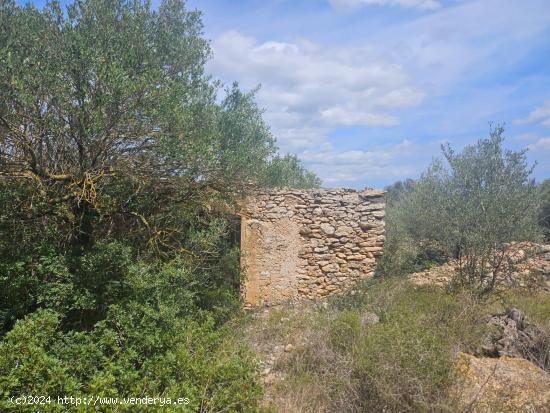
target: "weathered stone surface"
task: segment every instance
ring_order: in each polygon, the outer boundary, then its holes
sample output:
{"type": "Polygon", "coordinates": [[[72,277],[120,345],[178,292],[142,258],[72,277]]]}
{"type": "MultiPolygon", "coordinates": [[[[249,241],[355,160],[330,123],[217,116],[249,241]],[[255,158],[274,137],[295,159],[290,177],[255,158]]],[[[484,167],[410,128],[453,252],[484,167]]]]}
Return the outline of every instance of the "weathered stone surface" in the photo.
{"type": "MultiPolygon", "coordinates": [[[[546,251],[550,250],[550,244],[540,244],[532,242],[519,242],[506,245],[505,253],[507,257],[505,261],[506,267],[501,268],[500,275],[497,279],[497,288],[504,288],[515,287],[535,289],[550,292],[550,257],[546,251]]],[[[459,269],[459,262],[452,260],[447,263],[410,275],[409,278],[412,282],[419,285],[424,284],[431,284],[443,286],[449,283],[457,273],[459,269]]],[[[382,239],[382,235],[374,239],[382,239]]]]}
{"type": "Polygon", "coordinates": [[[274,189],[256,194],[243,201],[241,217],[241,263],[246,278],[241,288],[246,306],[270,305],[303,298],[314,299],[343,291],[359,279],[372,276],[376,263],[375,258],[381,254],[384,243],[384,206],[383,191],[367,189],[360,191],[348,189],[323,189],[301,190],[274,189]]]}
{"type": "Polygon", "coordinates": [[[459,404],[457,411],[467,411],[481,413],[508,412],[521,413],[533,412],[550,413],[550,375],[530,362],[524,359],[505,356],[498,358],[479,358],[466,354],[460,354],[457,365],[459,376],[459,384],[454,388],[459,404]]]}
{"type": "Polygon", "coordinates": [[[354,232],[352,227],[346,226],[339,226],[334,233],[336,237],[343,237],[348,236],[354,232]]]}
{"type": "Polygon", "coordinates": [[[507,356],[514,357],[522,357],[533,362],[538,362],[540,355],[540,346],[543,341],[544,333],[540,330],[538,326],[530,322],[526,317],[523,312],[515,308],[511,308],[503,314],[498,314],[492,317],[488,320],[488,324],[497,327],[485,340],[477,354],[482,356],[497,357],[507,356]]]}
{"type": "Polygon", "coordinates": [[[364,231],[369,230],[375,228],[379,225],[375,222],[361,221],[360,224],[361,229],[366,230],[364,231]]]}
{"type": "Polygon", "coordinates": [[[336,264],[329,264],[322,267],[321,270],[326,273],[335,272],[339,270],[339,266],[336,264]]]}
{"type": "Polygon", "coordinates": [[[335,232],[335,228],[328,224],[324,223],[320,225],[320,227],[321,231],[326,235],[333,235],[335,232]]]}

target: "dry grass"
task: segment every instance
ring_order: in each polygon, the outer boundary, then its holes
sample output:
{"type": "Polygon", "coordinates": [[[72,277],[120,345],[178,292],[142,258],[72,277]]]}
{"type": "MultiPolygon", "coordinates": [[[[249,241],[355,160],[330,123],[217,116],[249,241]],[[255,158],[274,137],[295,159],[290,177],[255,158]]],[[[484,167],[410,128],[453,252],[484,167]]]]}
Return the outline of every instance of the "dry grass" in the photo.
{"type": "MultiPolygon", "coordinates": [[[[550,321],[550,312],[544,313],[550,304],[549,296],[528,298],[524,293],[510,293],[504,303],[499,299],[481,301],[469,293],[451,294],[439,288],[427,286],[416,286],[405,280],[390,279],[369,281],[347,295],[321,304],[266,310],[247,316],[240,329],[258,355],[265,383],[263,407],[266,411],[296,413],[351,412],[455,412],[459,395],[453,390],[457,382],[455,363],[458,352],[474,352],[488,333],[485,316],[501,311],[506,304],[524,302],[527,315],[538,321],[550,321]],[[293,347],[289,352],[284,350],[289,344],[293,347]],[[377,317],[381,322],[371,323],[377,317]]],[[[549,335],[541,338],[540,354],[548,354],[549,335]]]]}

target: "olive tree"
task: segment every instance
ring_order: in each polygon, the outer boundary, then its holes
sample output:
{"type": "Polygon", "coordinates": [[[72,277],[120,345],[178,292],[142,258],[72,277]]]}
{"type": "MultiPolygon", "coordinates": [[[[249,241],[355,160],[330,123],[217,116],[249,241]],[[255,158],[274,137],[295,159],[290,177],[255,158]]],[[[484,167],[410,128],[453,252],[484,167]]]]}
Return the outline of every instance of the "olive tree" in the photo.
{"type": "MultiPolygon", "coordinates": [[[[208,41],[203,36],[200,12],[186,10],[184,0],[163,0],[156,11],[148,1],[100,0],[80,0],[69,3],[65,12],[55,0],[39,10],[30,5],[21,8],[12,0],[0,0],[0,178],[7,198],[14,198],[12,211],[23,223],[56,222],[68,243],[75,245],[89,242],[97,231],[99,237],[115,233],[134,234],[148,244],[159,247],[171,245],[187,230],[180,225],[187,221],[176,215],[193,206],[220,199],[220,204],[252,182],[260,182],[276,151],[275,141],[254,99],[254,92],[244,93],[234,84],[224,90],[203,71],[211,53],[208,41]],[[20,188],[20,196],[10,196],[13,188],[20,188]]],[[[305,170],[295,167],[286,182],[308,176],[305,170]]],[[[10,231],[22,227],[19,222],[10,231]]],[[[3,220],[8,225],[13,216],[3,220]]]]}
{"type": "Polygon", "coordinates": [[[436,243],[458,262],[459,270],[456,281],[460,284],[472,286],[483,293],[491,291],[511,268],[506,251],[508,243],[516,241],[537,240],[540,236],[540,228],[538,224],[539,196],[534,180],[530,178],[534,166],[528,166],[525,150],[515,151],[503,149],[503,127],[499,126],[491,129],[489,138],[479,140],[476,144],[467,146],[459,154],[447,144],[442,147],[444,160],[435,160],[396,207],[396,226],[416,243],[436,243]]]}
{"type": "Polygon", "coordinates": [[[287,186],[293,188],[315,188],[321,186],[321,180],[312,172],[305,169],[296,155],[287,154],[283,156],[277,155],[273,157],[267,164],[262,175],[261,181],[262,185],[269,186],[287,186]]]}
{"type": "MultiPolygon", "coordinates": [[[[235,84],[224,87],[204,71],[211,54],[208,40],[204,38],[200,12],[187,9],[184,0],[163,0],[154,8],[149,0],[73,0],[64,4],[50,0],[42,10],[10,0],[0,0],[0,331],[39,306],[69,307],[72,319],[94,322],[124,293],[122,261],[143,260],[147,262],[180,260],[203,290],[214,291],[230,276],[238,277],[238,256],[228,244],[228,218],[238,196],[253,185],[262,184],[277,152],[275,140],[255,100],[254,92],[244,92],[235,84]],[[107,261],[103,268],[93,265],[107,261]]],[[[303,168],[291,168],[276,181],[279,186],[309,176],[303,168]]]]}

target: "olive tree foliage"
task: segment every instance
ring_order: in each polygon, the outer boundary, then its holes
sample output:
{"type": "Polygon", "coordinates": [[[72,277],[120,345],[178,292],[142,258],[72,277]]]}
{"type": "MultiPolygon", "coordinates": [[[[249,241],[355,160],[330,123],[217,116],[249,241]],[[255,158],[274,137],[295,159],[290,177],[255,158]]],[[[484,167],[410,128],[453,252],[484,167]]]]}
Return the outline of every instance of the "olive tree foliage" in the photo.
{"type": "Polygon", "coordinates": [[[534,181],[530,177],[534,167],[527,164],[525,150],[517,151],[506,150],[502,147],[504,128],[500,126],[491,129],[490,136],[464,148],[459,154],[448,145],[441,146],[444,160],[435,160],[416,182],[395,202],[389,204],[388,219],[388,246],[390,250],[385,264],[391,269],[392,247],[402,269],[408,265],[414,270],[414,261],[419,255],[430,256],[429,251],[436,251],[436,259],[442,256],[456,259],[459,269],[456,281],[459,285],[473,287],[483,293],[491,291],[500,279],[506,277],[512,268],[506,253],[507,243],[528,240],[538,240],[540,236],[540,227],[537,222],[539,206],[538,191],[534,181]]]}
{"type": "Polygon", "coordinates": [[[321,181],[319,177],[312,172],[305,169],[301,164],[296,155],[288,154],[283,156],[277,155],[272,158],[269,162],[261,179],[262,185],[269,186],[285,186],[293,188],[316,188],[321,185],[321,181]]]}
{"type": "MultiPolygon", "coordinates": [[[[20,193],[12,203],[20,218],[37,222],[55,221],[66,235],[65,242],[75,244],[89,241],[95,231],[105,235],[119,232],[141,238],[158,249],[175,247],[173,242],[184,230],[172,213],[221,198],[225,202],[229,195],[264,177],[269,168],[269,160],[276,152],[275,142],[251,93],[242,93],[236,84],[225,90],[225,97],[218,103],[219,85],[204,72],[204,66],[211,53],[208,42],[203,38],[199,11],[186,11],[183,0],[163,0],[156,12],[147,1],[103,0],[79,0],[69,4],[65,13],[57,1],[49,2],[42,11],[31,6],[19,7],[11,0],[0,0],[0,172],[3,184],[20,193]]],[[[307,175],[305,171],[294,169],[296,173],[307,175]]]]}

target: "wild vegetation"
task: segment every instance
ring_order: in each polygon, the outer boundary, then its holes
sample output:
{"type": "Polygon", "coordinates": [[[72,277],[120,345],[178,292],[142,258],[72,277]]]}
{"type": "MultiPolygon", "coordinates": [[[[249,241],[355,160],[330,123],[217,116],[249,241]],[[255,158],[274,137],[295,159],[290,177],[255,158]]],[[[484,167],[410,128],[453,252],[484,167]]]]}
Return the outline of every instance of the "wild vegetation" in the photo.
{"type": "Polygon", "coordinates": [[[454,280],[457,286],[476,289],[480,294],[485,294],[495,289],[498,280],[513,269],[506,253],[508,243],[513,242],[542,240],[541,199],[541,190],[530,176],[534,167],[527,164],[526,150],[516,152],[502,148],[504,127],[499,126],[491,129],[489,138],[479,140],[476,144],[465,147],[461,153],[457,153],[448,145],[441,147],[446,164],[441,160],[434,161],[418,180],[395,184],[388,189],[387,234],[386,253],[380,269],[386,274],[414,272],[434,263],[441,263],[451,258],[457,261],[459,271],[454,280]]]}
{"type": "Polygon", "coordinates": [[[464,379],[457,365],[461,353],[484,355],[487,344],[502,339],[488,321],[496,314],[504,314],[512,308],[522,309],[537,331],[536,339],[527,345],[519,345],[519,355],[550,373],[550,297],[547,292],[499,285],[503,275],[512,276],[515,267],[506,253],[508,243],[523,240],[536,241],[542,239],[546,204],[544,198],[546,184],[539,186],[530,178],[532,168],[526,164],[525,151],[514,152],[503,149],[503,127],[492,128],[490,136],[456,154],[449,146],[442,147],[445,160],[436,160],[418,180],[399,182],[387,188],[386,242],[384,254],[375,278],[359,284],[348,293],[331,299],[324,305],[290,307],[259,314],[243,321],[241,327],[255,351],[264,362],[265,395],[261,406],[281,412],[355,412],[376,411],[393,412],[522,411],[506,405],[506,399],[491,400],[491,406],[479,407],[476,399],[470,400],[462,386],[464,379]],[[456,262],[458,270],[448,289],[433,285],[417,286],[406,275],[450,261],[456,262]]]}
{"type": "MultiPolygon", "coordinates": [[[[476,353],[486,337],[490,336],[493,330],[486,322],[488,317],[512,307],[523,308],[530,319],[547,330],[541,341],[547,341],[539,348],[548,355],[550,350],[550,301],[547,295],[527,294],[522,290],[509,290],[504,301],[495,298],[482,300],[470,291],[450,293],[436,286],[416,286],[401,277],[383,277],[361,283],[350,293],[329,301],[328,305],[278,309],[243,321],[240,327],[264,361],[274,354],[276,358],[265,375],[266,388],[263,406],[267,411],[290,412],[366,412],[375,411],[398,412],[459,412],[476,411],[476,404],[465,405],[459,386],[462,378],[456,368],[457,353],[476,353]],[[277,347],[283,347],[293,345],[291,351],[276,352],[277,347]]],[[[492,412],[504,411],[502,405],[494,405],[492,412]]]]}
{"type": "MultiPolygon", "coordinates": [[[[51,411],[67,408],[56,404],[29,407],[9,404],[9,397],[24,395],[122,397],[157,396],[188,399],[184,411],[245,411],[253,409],[261,391],[251,351],[230,336],[224,324],[240,306],[238,252],[229,233],[234,200],[253,186],[291,185],[297,187],[319,186],[319,179],[301,166],[296,156],[278,156],[276,145],[251,92],[244,92],[235,84],[224,89],[203,70],[211,51],[203,34],[199,11],[187,11],[182,0],[165,0],[155,11],[148,2],[87,0],[70,3],[65,11],[55,0],[41,10],[6,0],[0,1],[0,258],[0,410],[51,411]]],[[[112,412],[113,406],[98,408],[112,412]]]]}
{"type": "MultiPolygon", "coordinates": [[[[532,359],[547,370],[550,351],[550,302],[546,294],[512,290],[495,292],[500,274],[512,270],[503,250],[509,241],[540,240],[549,233],[550,180],[536,186],[524,153],[503,150],[503,128],[494,128],[488,137],[458,153],[445,146],[444,161],[435,161],[419,180],[399,182],[387,189],[387,246],[375,278],[323,306],[241,315],[239,296],[239,253],[231,232],[235,201],[252,188],[272,186],[317,187],[321,181],[292,155],[280,155],[252,92],[242,91],[237,84],[222,86],[204,71],[212,50],[203,35],[200,12],[186,10],[183,0],[163,0],[157,9],[148,2],[115,0],[76,0],[63,9],[55,0],[41,10],[6,0],[0,0],[0,411],[88,411],[68,404],[13,405],[11,396],[140,397],[187,398],[180,411],[209,412],[456,411],[455,356],[459,351],[474,352],[488,332],[484,317],[514,306],[522,309],[546,333],[532,359]],[[452,259],[460,264],[454,291],[415,286],[399,276],[452,259]],[[286,380],[262,383],[259,360],[274,343],[294,345],[275,361],[272,371],[286,380]]],[[[151,411],[151,406],[94,406],[94,411],[151,411]]]]}

